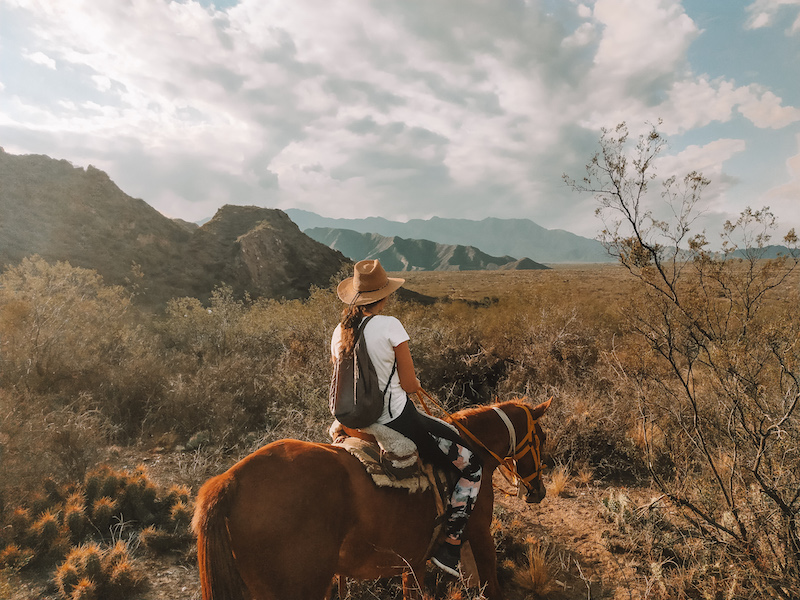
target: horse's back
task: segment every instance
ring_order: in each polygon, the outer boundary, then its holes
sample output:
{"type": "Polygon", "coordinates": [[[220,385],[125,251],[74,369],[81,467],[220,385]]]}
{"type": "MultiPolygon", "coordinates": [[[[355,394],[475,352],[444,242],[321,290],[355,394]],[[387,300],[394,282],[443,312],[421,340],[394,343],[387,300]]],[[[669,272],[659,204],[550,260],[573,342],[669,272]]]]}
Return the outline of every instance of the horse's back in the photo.
{"type": "Polygon", "coordinates": [[[225,487],[231,492],[224,501],[215,500],[225,508],[227,530],[237,569],[254,598],[322,598],[335,571],[348,517],[348,490],[346,470],[329,446],[293,440],[282,440],[268,445],[243,459],[224,473],[208,481],[201,490],[199,500],[207,503],[218,496],[215,491],[225,487]],[[325,479],[330,479],[331,484],[325,485],[325,479]]]}
{"type": "Polygon", "coordinates": [[[330,446],[293,440],[280,440],[264,447],[244,459],[231,468],[230,473],[236,481],[237,493],[229,517],[229,527],[246,532],[257,539],[267,534],[270,539],[282,539],[303,538],[306,533],[318,537],[323,534],[332,540],[344,536],[342,522],[348,520],[348,498],[351,494],[347,469],[342,463],[341,458],[330,446]]]}

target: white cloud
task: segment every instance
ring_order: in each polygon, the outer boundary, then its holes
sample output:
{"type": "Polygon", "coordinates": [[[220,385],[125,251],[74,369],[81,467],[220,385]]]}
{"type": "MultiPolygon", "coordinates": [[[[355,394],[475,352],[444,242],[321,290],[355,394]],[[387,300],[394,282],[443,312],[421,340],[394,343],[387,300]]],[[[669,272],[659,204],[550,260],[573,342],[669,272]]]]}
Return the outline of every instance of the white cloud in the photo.
{"type": "MultiPolygon", "coordinates": [[[[573,99],[577,121],[587,129],[597,130],[601,127],[612,127],[623,120],[632,125],[664,118],[668,125],[682,131],[684,121],[695,122],[699,117],[693,114],[685,115],[672,103],[676,98],[682,101],[686,98],[676,92],[681,88],[699,90],[710,85],[692,75],[686,56],[690,44],[701,33],[676,0],[654,0],[647,2],[632,0],[597,0],[593,12],[601,37],[591,70],[580,86],[582,96],[573,99]]],[[[683,102],[685,108],[694,109],[694,105],[683,102]]]]}
{"type": "Polygon", "coordinates": [[[46,67],[49,69],[54,70],[56,69],[56,62],[51,58],[45,54],[41,52],[35,52],[30,54],[26,54],[25,57],[32,62],[46,67]]]}
{"type": "Polygon", "coordinates": [[[771,25],[771,15],[765,12],[760,12],[751,16],[748,22],[748,28],[753,29],[757,29],[765,27],[771,25]]]}
{"type": "Polygon", "coordinates": [[[715,121],[723,123],[730,121],[737,111],[757,127],[776,129],[782,128],[800,120],[800,109],[782,105],[782,100],[770,91],[756,85],[742,86],[736,87],[732,81],[722,79],[711,81],[705,77],[677,80],[667,93],[667,98],[659,107],[658,113],[665,123],[663,131],[668,134],[679,133],[707,125],[715,121]]]}
{"type": "Polygon", "coordinates": [[[577,10],[578,16],[582,18],[587,19],[592,16],[592,11],[591,7],[585,4],[579,4],[577,10]]]}
{"type": "Polygon", "coordinates": [[[798,153],[788,158],[786,162],[787,174],[787,181],[767,191],[760,199],[764,205],[769,206],[779,219],[779,223],[783,230],[794,228],[800,235],[800,215],[798,211],[798,202],[800,198],[800,133],[796,138],[798,153]]]}
{"type": "MultiPolygon", "coordinates": [[[[747,6],[746,10],[749,16],[745,27],[752,29],[757,29],[773,25],[779,11],[785,7],[796,7],[800,8],[800,0],[757,0],[747,6]]],[[[800,31],[800,14],[787,32],[794,34],[800,31]]]]}
{"type": "Polygon", "coordinates": [[[598,34],[596,26],[591,23],[583,23],[569,36],[562,41],[562,46],[569,48],[570,47],[580,47],[588,45],[597,39],[598,34]]]}
{"type": "Polygon", "coordinates": [[[719,139],[704,145],[691,145],[674,155],[665,155],[659,158],[656,165],[659,173],[665,176],[673,175],[680,177],[693,171],[700,172],[713,181],[722,179],[724,163],[736,155],[746,150],[746,141],[739,139],[719,139]]]}
{"type": "Polygon", "coordinates": [[[705,76],[695,79],[689,78],[677,81],[668,92],[667,98],[661,107],[665,125],[664,131],[669,134],[676,133],[704,126],[714,121],[725,122],[732,117],[734,107],[737,103],[740,96],[733,84],[728,81],[710,81],[705,76]]]}
{"type": "Polygon", "coordinates": [[[642,77],[651,80],[662,75],[685,71],[686,52],[691,42],[698,34],[697,28],[677,0],[654,0],[646,3],[636,0],[597,0],[594,9],[594,16],[605,28],[595,60],[596,70],[612,80],[642,77]]]}
{"type": "Polygon", "coordinates": [[[96,85],[98,90],[102,92],[108,91],[111,87],[111,81],[109,77],[102,75],[93,75],[92,78],[96,85]]]}
{"type": "Polygon", "coordinates": [[[756,86],[750,86],[746,95],[739,107],[739,111],[757,127],[778,129],[800,120],[800,109],[794,107],[782,106],[782,100],[769,90],[760,89],[756,86]]]}

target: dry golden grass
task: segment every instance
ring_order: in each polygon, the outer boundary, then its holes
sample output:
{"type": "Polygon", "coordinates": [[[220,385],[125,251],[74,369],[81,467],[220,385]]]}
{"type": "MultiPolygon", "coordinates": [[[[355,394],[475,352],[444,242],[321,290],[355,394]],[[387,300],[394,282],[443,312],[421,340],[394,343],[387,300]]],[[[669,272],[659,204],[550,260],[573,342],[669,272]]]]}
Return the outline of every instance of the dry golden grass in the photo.
{"type": "Polygon", "coordinates": [[[624,268],[615,264],[558,264],[547,270],[525,271],[471,271],[467,272],[445,271],[418,271],[393,274],[407,279],[404,287],[426,295],[455,300],[480,301],[486,298],[531,297],[561,298],[561,301],[587,299],[604,304],[616,305],[621,297],[634,287],[632,279],[624,268]]]}
{"type": "Polygon", "coordinates": [[[561,495],[564,492],[569,481],[569,468],[565,465],[558,465],[553,470],[550,476],[550,484],[547,491],[548,495],[556,497],[561,495]]]}
{"type": "Polygon", "coordinates": [[[594,478],[594,469],[589,466],[588,464],[584,464],[577,469],[576,479],[582,486],[587,487],[593,482],[594,478]]]}
{"type": "MultiPolygon", "coordinates": [[[[563,496],[570,483],[576,488],[620,476],[644,478],[644,449],[659,452],[670,438],[659,427],[638,425],[636,374],[657,372],[658,365],[647,361],[647,347],[625,331],[623,310],[635,294],[634,282],[625,269],[612,265],[559,265],[550,271],[420,272],[403,273],[409,289],[428,295],[471,301],[422,306],[400,302],[389,311],[401,319],[411,333],[415,363],[426,387],[430,383],[441,398],[477,402],[526,394],[534,401],[556,397],[546,419],[548,464],[559,464],[549,477],[548,497],[563,496]]],[[[83,399],[81,404],[62,409],[51,418],[55,426],[64,423],[82,432],[96,424],[70,416],[112,408],[104,418],[110,431],[141,431],[143,441],[161,439],[165,429],[174,435],[169,447],[183,443],[191,450],[176,455],[171,480],[197,485],[226,466],[233,454],[241,455],[279,437],[324,440],[329,416],[325,395],[330,368],[325,348],[339,315],[336,297],[327,289],[306,302],[246,304],[221,296],[211,311],[199,303],[183,303],[154,325],[147,315],[137,315],[145,335],[122,340],[131,347],[97,369],[101,377],[72,378],[59,397],[83,399]],[[135,381],[138,386],[127,399],[149,398],[147,414],[114,400],[135,381]],[[207,439],[199,448],[189,448],[199,432],[207,439]]],[[[0,437],[6,447],[47,449],[44,458],[66,455],[61,450],[83,451],[106,437],[71,436],[55,447],[49,437],[28,438],[19,423],[35,422],[56,396],[21,395],[11,386],[0,388],[0,408],[17,416],[4,422],[0,437]]],[[[522,543],[528,526],[509,515],[507,522],[492,528],[511,561],[510,571],[529,587],[546,585],[547,549],[522,543]]],[[[640,517],[624,495],[613,495],[605,499],[605,520],[619,529],[620,547],[637,549],[645,566],[664,559],[651,530],[654,524],[640,517]]],[[[65,521],[76,541],[90,524],[107,533],[119,508],[114,501],[117,479],[93,480],[90,472],[88,503],[66,502],[65,521]]],[[[35,528],[46,537],[51,536],[52,519],[41,520],[42,511],[6,511],[4,526],[13,531],[35,528]]],[[[184,526],[191,510],[190,489],[183,487],[169,491],[170,523],[184,526]]],[[[8,488],[14,473],[30,471],[30,480],[42,481],[34,465],[4,463],[0,467],[0,488],[8,488]]],[[[727,477],[734,465],[727,453],[714,454],[720,473],[727,477]]],[[[366,586],[358,598],[390,596],[384,589],[366,586]]],[[[21,564],[30,559],[12,548],[7,551],[10,563],[21,564]]],[[[664,581],[675,574],[671,563],[665,565],[664,581]]],[[[128,573],[122,568],[115,580],[123,586],[128,573]]],[[[147,533],[139,538],[143,550],[149,547],[147,533]]],[[[595,490],[581,489],[577,496],[593,494],[595,490]]],[[[570,498],[552,504],[568,507],[570,498]]],[[[455,588],[452,598],[466,593],[455,588]]]]}
{"type": "Polygon", "coordinates": [[[525,564],[515,567],[513,573],[514,582],[522,589],[536,597],[545,597],[547,593],[553,589],[554,585],[553,566],[548,551],[548,546],[529,536],[525,541],[526,545],[525,564]]]}

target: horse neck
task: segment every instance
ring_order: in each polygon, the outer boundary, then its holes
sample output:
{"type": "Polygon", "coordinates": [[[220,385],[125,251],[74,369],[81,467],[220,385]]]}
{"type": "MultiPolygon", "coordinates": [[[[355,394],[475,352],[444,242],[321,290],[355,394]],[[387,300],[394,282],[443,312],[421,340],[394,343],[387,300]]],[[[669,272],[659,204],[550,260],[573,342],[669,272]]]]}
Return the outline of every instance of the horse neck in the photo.
{"type": "Polygon", "coordinates": [[[507,402],[500,404],[481,408],[477,410],[466,411],[463,415],[454,415],[485,447],[501,458],[507,457],[511,451],[510,445],[511,441],[509,431],[503,420],[494,410],[495,406],[503,411],[510,419],[516,433],[516,441],[520,441],[527,431],[527,418],[523,411],[512,402],[507,402]]]}

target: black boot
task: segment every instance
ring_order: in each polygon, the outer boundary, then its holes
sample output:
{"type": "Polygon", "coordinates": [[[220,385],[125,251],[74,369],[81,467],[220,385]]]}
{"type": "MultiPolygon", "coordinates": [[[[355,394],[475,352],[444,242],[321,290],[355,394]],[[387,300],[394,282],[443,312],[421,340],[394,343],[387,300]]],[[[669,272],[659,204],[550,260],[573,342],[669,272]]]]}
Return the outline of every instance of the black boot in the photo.
{"type": "Polygon", "coordinates": [[[456,577],[460,576],[459,568],[460,554],[460,545],[456,545],[444,542],[437,549],[434,553],[431,559],[435,565],[447,573],[456,577]]]}

